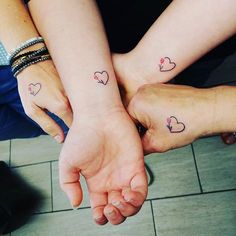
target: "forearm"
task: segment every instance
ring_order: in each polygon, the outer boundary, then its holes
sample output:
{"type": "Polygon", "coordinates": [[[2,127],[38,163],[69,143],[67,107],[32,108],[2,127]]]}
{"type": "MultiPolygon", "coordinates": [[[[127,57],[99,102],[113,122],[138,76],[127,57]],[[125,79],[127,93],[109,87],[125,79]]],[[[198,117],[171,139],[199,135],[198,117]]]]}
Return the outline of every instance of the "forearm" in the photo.
{"type": "MultiPolygon", "coordinates": [[[[135,74],[136,78],[141,77],[145,78],[145,83],[166,82],[173,78],[182,71],[206,53],[231,36],[236,33],[236,5],[234,0],[220,0],[216,2],[211,0],[192,0],[188,1],[182,0],[173,1],[170,5],[157,20],[133,51],[129,55],[131,62],[134,66],[132,73],[135,74]],[[172,64],[168,65],[164,65],[160,61],[163,57],[167,63],[170,58],[172,64]]],[[[137,81],[136,87],[140,86],[137,81]]],[[[139,80],[141,84],[143,82],[139,80]]]]}
{"type": "Polygon", "coordinates": [[[98,109],[101,107],[110,107],[116,104],[121,104],[111,61],[111,58],[102,22],[98,10],[94,1],[80,0],[72,0],[68,2],[55,0],[50,1],[44,0],[33,0],[29,5],[32,16],[39,31],[44,37],[67,93],[75,115],[80,112],[90,107],[98,109]],[[103,75],[104,83],[98,83],[99,81],[94,78],[96,72],[102,72],[105,71],[103,75]],[[106,71],[109,77],[106,78],[106,71]]]}
{"type": "MultiPolygon", "coordinates": [[[[24,6],[21,0],[1,0],[0,3],[0,38],[7,50],[9,52],[23,42],[31,38],[37,37],[38,33],[34,25],[28,12],[24,6]]],[[[33,46],[37,48],[39,46],[33,46]]]]}
{"type": "Polygon", "coordinates": [[[214,91],[215,95],[215,102],[213,103],[213,107],[214,107],[212,115],[213,115],[212,130],[212,134],[216,133],[229,132],[235,132],[236,128],[236,86],[221,86],[211,89],[214,91]]]}

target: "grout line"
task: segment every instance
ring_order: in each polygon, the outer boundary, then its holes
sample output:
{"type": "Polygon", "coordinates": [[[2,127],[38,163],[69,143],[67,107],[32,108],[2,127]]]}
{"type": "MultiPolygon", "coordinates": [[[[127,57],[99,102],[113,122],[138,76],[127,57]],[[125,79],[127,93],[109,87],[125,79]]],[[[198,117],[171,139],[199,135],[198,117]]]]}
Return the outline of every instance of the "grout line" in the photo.
{"type": "MultiPolygon", "coordinates": [[[[150,198],[145,200],[145,202],[158,200],[173,199],[181,198],[186,197],[201,196],[210,194],[221,193],[228,192],[232,192],[236,191],[236,188],[233,189],[221,190],[220,190],[205,192],[201,193],[197,193],[182,195],[171,196],[167,197],[159,198],[150,198]]],[[[33,215],[37,215],[46,214],[62,212],[73,211],[73,209],[71,208],[67,209],[55,210],[56,211],[39,212],[33,214],[33,215]]],[[[92,208],[88,206],[86,207],[82,207],[75,210],[81,210],[90,209],[92,208]]]]}
{"type": "Polygon", "coordinates": [[[171,196],[156,198],[150,198],[146,200],[162,200],[176,198],[189,197],[194,196],[198,196],[212,194],[219,193],[228,192],[232,192],[236,191],[236,188],[231,189],[219,190],[205,192],[201,193],[196,193],[181,195],[171,196]]]}
{"type": "Polygon", "coordinates": [[[51,200],[52,212],[54,210],[53,199],[53,187],[52,174],[52,162],[50,162],[50,174],[51,188],[51,200]]]}
{"type": "MultiPolygon", "coordinates": [[[[65,212],[69,211],[73,211],[75,210],[71,208],[70,209],[66,209],[51,211],[41,212],[37,212],[32,215],[35,215],[48,214],[52,213],[65,212]]],[[[77,210],[80,210],[91,209],[91,207],[82,207],[78,209],[74,209],[77,210]]]]}
{"type": "Polygon", "coordinates": [[[12,168],[18,168],[23,167],[32,166],[40,164],[49,163],[59,161],[57,160],[51,160],[49,161],[45,161],[34,163],[20,165],[12,166],[12,168]]]}
{"type": "Polygon", "coordinates": [[[196,159],[195,152],[193,146],[193,144],[191,144],[191,146],[193,157],[196,170],[198,180],[199,186],[201,193],[203,193],[203,190],[201,182],[198,168],[196,159]]]}
{"type": "Polygon", "coordinates": [[[152,215],[153,224],[155,236],[157,236],[157,232],[156,228],[155,219],[153,208],[152,200],[150,200],[151,211],[152,215]]]}

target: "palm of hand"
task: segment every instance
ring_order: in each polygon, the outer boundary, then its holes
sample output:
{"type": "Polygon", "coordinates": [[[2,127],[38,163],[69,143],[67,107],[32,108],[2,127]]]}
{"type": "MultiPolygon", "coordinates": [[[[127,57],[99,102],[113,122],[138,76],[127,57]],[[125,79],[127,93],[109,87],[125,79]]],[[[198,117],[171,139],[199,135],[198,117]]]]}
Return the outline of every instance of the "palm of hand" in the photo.
{"type": "Polygon", "coordinates": [[[85,177],[89,193],[94,219],[100,224],[106,223],[107,220],[114,224],[121,223],[125,217],[135,214],[140,208],[147,194],[147,181],[144,166],[143,154],[140,140],[134,126],[124,111],[119,114],[115,114],[106,118],[106,122],[98,122],[97,119],[86,120],[86,122],[81,121],[78,125],[72,125],[61,154],[60,161],[60,180],[62,188],[67,194],[73,206],[78,206],[82,199],[82,191],[78,180],[80,173],[85,177]],[[121,202],[126,209],[118,209],[111,204],[116,203],[121,202]],[[116,219],[111,219],[108,212],[113,210],[116,212],[116,219]]]}

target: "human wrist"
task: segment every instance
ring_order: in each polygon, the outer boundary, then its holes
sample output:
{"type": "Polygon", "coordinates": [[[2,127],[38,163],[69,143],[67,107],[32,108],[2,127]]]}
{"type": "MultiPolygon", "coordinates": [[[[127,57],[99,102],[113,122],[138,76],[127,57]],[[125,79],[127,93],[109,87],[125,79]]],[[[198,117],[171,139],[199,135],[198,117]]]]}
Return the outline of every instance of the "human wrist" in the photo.
{"type": "Polygon", "coordinates": [[[135,95],[139,88],[146,84],[145,77],[142,75],[142,71],[139,71],[138,64],[135,60],[135,56],[134,58],[133,53],[131,50],[131,52],[124,54],[113,54],[113,64],[121,94],[124,105],[127,106],[134,95],[135,95]]]}
{"type": "Polygon", "coordinates": [[[219,86],[211,89],[215,92],[215,104],[213,104],[215,107],[215,124],[214,133],[233,132],[235,132],[236,128],[236,122],[235,124],[236,116],[236,87],[234,86],[219,86]]]}
{"type": "Polygon", "coordinates": [[[199,137],[209,136],[225,132],[232,132],[236,130],[236,126],[235,122],[236,118],[236,112],[234,112],[236,107],[236,102],[235,87],[229,86],[219,86],[207,89],[198,89],[199,95],[199,107],[201,111],[200,115],[201,114],[203,126],[201,125],[202,128],[200,134],[199,132],[199,137]]]}
{"type": "Polygon", "coordinates": [[[108,104],[100,104],[96,103],[92,104],[92,103],[86,105],[88,106],[79,105],[73,106],[72,104],[73,115],[75,123],[81,122],[81,120],[85,120],[90,119],[98,121],[102,120],[105,118],[110,116],[111,114],[125,112],[124,106],[123,105],[121,101],[115,101],[108,104]]]}

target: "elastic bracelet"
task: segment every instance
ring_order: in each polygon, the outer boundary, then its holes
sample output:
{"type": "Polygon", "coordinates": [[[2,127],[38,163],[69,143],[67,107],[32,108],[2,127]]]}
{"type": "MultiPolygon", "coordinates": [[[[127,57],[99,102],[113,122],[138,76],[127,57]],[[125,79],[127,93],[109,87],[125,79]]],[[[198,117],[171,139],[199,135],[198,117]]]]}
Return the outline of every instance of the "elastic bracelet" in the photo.
{"type": "Polygon", "coordinates": [[[44,43],[44,39],[41,37],[34,37],[36,38],[32,38],[24,42],[17,47],[10,53],[8,55],[8,61],[10,62],[12,58],[16,56],[18,54],[23,50],[29,47],[39,43],[44,43]]]}
{"type": "Polygon", "coordinates": [[[10,62],[10,66],[13,67],[27,59],[33,58],[37,56],[48,55],[49,53],[47,48],[45,47],[43,47],[39,49],[34,51],[30,51],[19,55],[13,58],[12,59],[10,62]]]}
{"type": "Polygon", "coordinates": [[[21,72],[28,67],[32,65],[40,62],[43,61],[51,59],[51,56],[49,55],[45,56],[42,56],[38,59],[31,59],[30,62],[27,63],[21,66],[13,71],[12,71],[15,78],[20,72],[21,72]]]}

